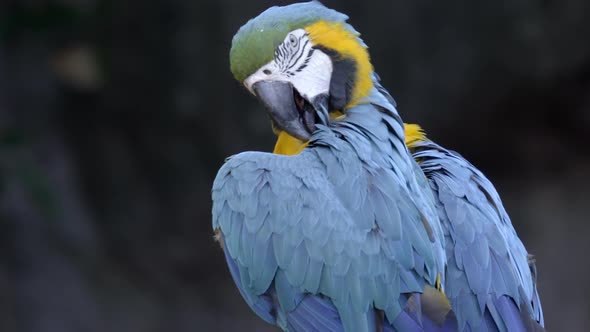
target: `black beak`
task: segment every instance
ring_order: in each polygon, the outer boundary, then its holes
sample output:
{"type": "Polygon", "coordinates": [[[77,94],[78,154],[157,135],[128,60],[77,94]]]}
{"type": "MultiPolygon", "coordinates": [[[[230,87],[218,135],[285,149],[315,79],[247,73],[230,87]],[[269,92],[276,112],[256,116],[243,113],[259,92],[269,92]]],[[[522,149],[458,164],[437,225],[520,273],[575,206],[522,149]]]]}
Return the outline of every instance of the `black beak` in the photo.
{"type": "Polygon", "coordinates": [[[282,81],[260,81],[254,84],[252,88],[255,94],[263,103],[276,127],[303,141],[308,141],[315,128],[315,111],[310,107],[306,107],[306,102],[294,89],[291,83],[282,81]]]}

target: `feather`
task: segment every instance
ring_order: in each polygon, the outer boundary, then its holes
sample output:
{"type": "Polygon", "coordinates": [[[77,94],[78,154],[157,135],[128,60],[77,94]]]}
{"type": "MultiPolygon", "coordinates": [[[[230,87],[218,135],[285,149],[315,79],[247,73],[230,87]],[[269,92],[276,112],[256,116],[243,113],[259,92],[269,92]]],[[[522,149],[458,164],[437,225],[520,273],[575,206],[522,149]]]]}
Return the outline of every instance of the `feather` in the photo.
{"type": "Polygon", "coordinates": [[[247,304],[251,307],[253,311],[257,313],[262,319],[271,324],[275,323],[276,319],[272,314],[273,312],[273,306],[272,299],[267,296],[261,296],[254,299],[245,292],[241,282],[240,272],[234,259],[230,256],[228,251],[224,250],[226,261],[232,277],[240,293],[245,300],[247,304]]]}
{"type": "Polygon", "coordinates": [[[287,320],[292,328],[297,331],[316,331],[339,332],[344,331],[337,310],[329,300],[309,294],[307,294],[296,308],[289,313],[287,320]]]}
{"type": "Polygon", "coordinates": [[[303,297],[303,294],[297,290],[297,288],[292,285],[288,279],[287,275],[284,270],[279,269],[276,274],[274,281],[274,284],[279,304],[284,311],[289,312],[295,309],[300,302],[303,297]]]}
{"type": "Polygon", "coordinates": [[[302,242],[295,250],[291,263],[287,269],[285,269],[287,278],[290,284],[297,287],[301,286],[301,285],[305,279],[306,274],[309,264],[310,259],[304,244],[302,242]]]}

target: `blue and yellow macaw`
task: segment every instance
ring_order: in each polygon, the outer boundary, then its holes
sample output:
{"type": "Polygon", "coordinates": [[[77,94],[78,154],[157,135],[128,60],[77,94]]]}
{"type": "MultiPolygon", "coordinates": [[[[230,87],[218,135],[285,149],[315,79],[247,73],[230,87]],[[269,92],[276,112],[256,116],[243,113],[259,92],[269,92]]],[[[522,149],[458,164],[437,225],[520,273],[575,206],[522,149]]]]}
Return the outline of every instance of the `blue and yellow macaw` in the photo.
{"type": "Polygon", "coordinates": [[[213,226],[218,240],[222,245],[231,275],[243,298],[254,312],[266,321],[288,331],[524,331],[543,327],[543,319],[534,279],[534,265],[516,234],[493,186],[481,173],[461,157],[426,139],[420,128],[412,124],[405,127],[396,109],[394,100],[382,86],[370,62],[367,48],[345,16],[314,1],[270,8],[244,25],[234,37],[230,54],[231,69],[236,79],[263,103],[270,116],[272,127],[278,137],[274,153],[246,152],[230,157],[219,171],[213,185],[213,226]]]}

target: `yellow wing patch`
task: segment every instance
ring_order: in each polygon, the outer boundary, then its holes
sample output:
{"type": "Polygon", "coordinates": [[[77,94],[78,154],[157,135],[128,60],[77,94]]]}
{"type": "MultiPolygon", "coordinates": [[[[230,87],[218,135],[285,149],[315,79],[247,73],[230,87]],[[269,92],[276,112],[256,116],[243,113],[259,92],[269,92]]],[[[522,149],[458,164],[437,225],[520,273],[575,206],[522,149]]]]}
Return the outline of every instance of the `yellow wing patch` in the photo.
{"type": "Polygon", "coordinates": [[[356,65],[356,70],[355,85],[353,88],[351,101],[346,107],[348,108],[356,104],[359,100],[368,96],[373,87],[372,76],[373,69],[367,48],[360,43],[358,36],[346,29],[342,23],[332,23],[324,21],[319,21],[305,28],[308,33],[311,40],[315,45],[320,45],[335,51],[342,57],[352,59],[356,65]]]}
{"type": "Polygon", "coordinates": [[[404,123],[405,141],[406,146],[410,148],[418,142],[426,140],[426,135],[423,130],[419,125],[415,124],[410,124],[404,123]]]}

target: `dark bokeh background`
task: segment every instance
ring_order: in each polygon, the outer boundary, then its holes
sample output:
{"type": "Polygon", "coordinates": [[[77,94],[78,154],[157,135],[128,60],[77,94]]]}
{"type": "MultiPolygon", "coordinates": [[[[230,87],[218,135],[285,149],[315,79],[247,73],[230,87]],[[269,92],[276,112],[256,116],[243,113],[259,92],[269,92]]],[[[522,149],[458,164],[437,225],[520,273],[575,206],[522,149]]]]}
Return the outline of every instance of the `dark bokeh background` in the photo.
{"type": "MultiPolygon", "coordinates": [[[[144,331],[271,330],[248,310],[231,282],[221,252],[211,238],[210,186],[224,158],[242,150],[271,150],[274,140],[264,111],[229,74],[228,52],[232,35],[244,22],[275,2],[232,0],[209,1],[156,1],[42,0],[0,1],[0,331],[46,332],[103,331],[144,331]]],[[[536,255],[540,274],[539,285],[549,329],[572,332],[590,324],[589,202],[590,191],[590,2],[586,0],[446,1],[333,1],[325,3],[351,16],[351,23],[362,32],[382,81],[398,101],[400,112],[407,122],[419,122],[435,140],[462,153],[489,175],[500,191],[515,226],[530,251],[536,255]]]]}

